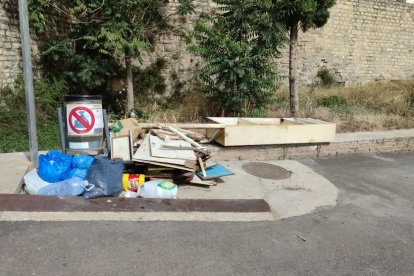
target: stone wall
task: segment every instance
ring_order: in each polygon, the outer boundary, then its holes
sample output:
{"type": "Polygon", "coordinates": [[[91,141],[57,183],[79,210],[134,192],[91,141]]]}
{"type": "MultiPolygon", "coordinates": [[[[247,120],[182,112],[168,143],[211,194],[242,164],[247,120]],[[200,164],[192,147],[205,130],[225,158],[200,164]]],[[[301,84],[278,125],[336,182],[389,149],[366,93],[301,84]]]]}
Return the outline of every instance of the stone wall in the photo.
{"type": "MultiPolygon", "coordinates": [[[[331,9],[331,16],[327,24],[323,28],[309,31],[299,36],[299,54],[298,63],[299,82],[306,84],[310,84],[316,81],[316,74],[320,68],[327,68],[335,77],[337,81],[346,85],[381,80],[414,79],[414,5],[403,0],[337,0],[337,4],[331,9]]],[[[147,65],[159,58],[167,60],[167,65],[163,73],[168,85],[167,92],[182,87],[190,89],[196,81],[194,77],[200,66],[200,60],[187,52],[186,39],[176,33],[169,31],[157,35],[157,44],[154,53],[146,57],[144,65],[147,65]]],[[[191,22],[195,19],[195,15],[183,17],[173,17],[173,21],[176,27],[186,27],[191,28],[191,22]]],[[[283,57],[278,60],[279,71],[284,76],[288,76],[288,53],[286,48],[283,57]]],[[[211,13],[215,8],[210,1],[198,1],[197,12],[211,13]]],[[[175,0],[169,3],[169,12],[174,13],[177,4],[175,0]]]]}
{"type": "MultiPolygon", "coordinates": [[[[6,86],[14,83],[17,77],[22,75],[22,57],[20,31],[19,20],[18,4],[16,0],[0,0],[0,87],[6,86]]],[[[54,35],[61,33],[68,32],[70,27],[69,20],[67,16],[54,11],[48,23],[51,31],[55,32],[54,35]]],[[[41,77],[41,69],[39,62],[39,51],[37,41],[45,39],[46,33],[41,37],[37,36],[33,30],[31,30],[31,42],[33,73],[35,77],[41,77]]]]}
{"type": "MultiPolygon", "coordinates": [[[[299,47],[300,54],[299,67],[300,80],[307,84],[312,83],[319,68],[325,67],[333,73],[337,80],[346,84],[361,83],[379,80],[414,79],[414,4],[406,3],[406,0],[337,0],[337,4],[331,9],[331,16],[327,24],[322,29],[312,30],[300,36],[299,47]]],[[[280,63],[280,70],[287,75],[287,56],[280,63]]]]}
{"type": "MultiPolygon", "coordinates": [[[[331,16],[327,25],[320,29],[310,31],[304,34],[300,34],[299,45],[299,79],[302,83],[309,84],[315,81],[317,72],[321,68],[325,67],[330,70],[338,81],[347,84],[361,83],[379,80],[410,79],[414,78],[414,5],[407,0],[337,0],[337,4],[331,11],[331,16]]],[[[183,28],[190,30],[196,15],[180,16],[176,14],[177,0],[170,0],[167,8],[173,27],[159,32],[155,36],[156,43],[154,52],[144,56],[144,66],[148,66],[160,59],[167,61],[161,75],[165,77],[167,84],[167,91],[171,93],[183,89],[191,89],[197,82],[195,76],[201,65],[200,59],[190,54],[187,49],[187,40],[183,34],[183,28]]],[[[0,4],[0,85],[11,83],[21,71],[21,56],[17,14],[17,9],[9,9],[6,14],[6,8],[0,4]]],[[[212,2],[196,0],[196,13],[212,13],[216,8],[212,2]]],[[[287,51],[278,62],[281,75],[287,75],[288,64],[287,51]]]]}
{"type": "Polygon", "coordinates": [[[166,8],[166,13],[172,27],[162,30],[155,35],[155,46],[153,52],[143,56],[143,67],[149,66],[161,59],[166,61],[165,66],[161,73],[166,81],[166,93],[173,93],[180,90],[190,89],[196,85],[198,81],[195,77],[201,68],[201,59],[188,51],[189,43],[189,34],[193,29],[194,22],[201,13],[214,13],[216,9],[216,5],[210,1],[204,1],[194,0],[196,3],[195,12],[189,15],[181,16],[177,14],[178,0],[170,0],[166,8]]]}
{"type": "Polygon", "coordinates": [[[0,4],[0,87],[14,82],[15,78],[21,73],[21,68],[22,64],[21,59],[21,52],[20,37],[18,16],[17,1],[14,3],[4,3],[0,4]]]}

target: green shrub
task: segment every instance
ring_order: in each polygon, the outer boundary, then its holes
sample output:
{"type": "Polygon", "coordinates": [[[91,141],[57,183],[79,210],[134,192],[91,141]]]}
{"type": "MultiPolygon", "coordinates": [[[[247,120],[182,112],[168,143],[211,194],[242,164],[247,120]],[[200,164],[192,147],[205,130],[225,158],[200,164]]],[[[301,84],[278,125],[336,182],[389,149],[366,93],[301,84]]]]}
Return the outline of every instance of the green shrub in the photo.
{"type": "MultiPolygon", "coordinates": [[[[266,48],[256,40],[252,40],[248,39],[247,35],[240,35],[240,30],[232,27],[239,18],[222,16],[215,21],[206,23],[199,21],[196,22],[194,36],[196,43],[189,49],[203,59],[204,65],[199,76],[202,82],[202,91],[210,95],[215,104],[217,114],[229,116],[251,116],[259,110],[265,109],[269,104],[272,98],[274,92],[278,87],[278,80],[275,66],[271,61],[275,51],[266,48]]],[[[232,10],[231,6],[222,8],[232,10]]]]}
{"type": "Polygon", "coordinates": [[[21,135],[27,135],[27,124],[25,100],[25,95],[23,89],[22,83],[22,79],[20,78],[16,80],[14,85],[4,87],[0,89],[0,135],[1,139],[11,136],[15,137],[21,135]]]}
{"type": "Polygon", "coordinates": [[[408,95],[408,102],[410,107],[414,107],[414,91],[412,92],[408,95]]]}
{"type": "Polygon", "coordinates": [[[37,137],[38,137],[39,150],[61,149],[60,143],[60,140],[59,136],[60,136],[58,124],[57,122],[50,122],[52,123],[44,124],[39,126],[38,133],[37,137]]]}
{"type": "Polygon", "coordinates": [[[163,96],[166,90],[165,78],[161,74],[161,72],[164,67],[166,63],[164,59],[158,59],[157,61],[147,68],[143,69],[137,67],[133,68],[133,77],[134,85],[133,83],[136,104],[134,110],[137,117],[141,119],[148,119],[151,115],[152,109],[155,105],[161,108],[169,104],[168,103],[172,104],[167,96],[163,96]]]}
{"type": "MultiPolygon", "coordinates": [[[[57,123],[47,124],[38,126],[37,133],[39,151],[40,150],[60,149],[59,130],[57,123]]],[[[17,152],[28,151],[29,149],[27,131],[25,128],[25,133],[20,135],[11,134],[9,135],[2,135],[0,138],[0,152],[17,152]]],[[[24,131],[22,128],[22,132],[24,131]]]]}
{"type": "Polygon", "coordinates": [[[328,96],[325,96],[318,99],[317,102],[318,106],[321,106],[331,108],[347,106],[348,104],[345,98],[341,96],[337,95],[332,95],[328,96]]]}
{"type": "MultiPolygon", "coordinates": [[[[0,89],[0,152],[27,151],[28,147],[27,118],[25,95],[22,79],[18,78],[14,85],[4,87],[0,89]]],[[[46,150],[59,147],[59,130],[57,124],[57,117],[56,108],[62,105],[62,99],[68,88],[63,81],[54,79],[50,80],[46,79],[40,79],[35,81],[34,85],[35,89],[35,97],[39,150],[46,150]]]]}
{"type": "Polygon", "coordinates": [[[353,116],[354,112],[355,112],[355,108],[352,104],[348,103],[346,99],[342,96],[336,95],[329,95],[331,96],[326,96],[322,97],[317,100],[317,105],[329,108],[336,114],[342,117],[348,117],[353,116]]]}
{"type": "Polygon", "coordinates": [[[335,84],[336,82],[334,78],[330,72],[327,68],[321,68],[317,73],[317,77],[319,78],[320,82],[321,85],[325,87],[329,87],[335,84]]]}
{"type": "Polygon", "coordinates": [[[68,93],[68,88],[65,82],[61,80],[53,78],[54,79],[42,79],[36,80],[34,85],[36,100],[36,112],[37,118],[39,123],[47,123],[52,121],[56,122],[56,112],[57,108],[63,106],[63,96],[68,93]]]}
{"type": "Polygon", "coordinates": [[[145,69],[135,68],[133,70],[134,92],[137,102],[143,97],[150,97],[162,95],[165,91],[166,87],[165,83],[165,79],[160,75],[159,71],[155,70],[152,68],[145,69]]]}

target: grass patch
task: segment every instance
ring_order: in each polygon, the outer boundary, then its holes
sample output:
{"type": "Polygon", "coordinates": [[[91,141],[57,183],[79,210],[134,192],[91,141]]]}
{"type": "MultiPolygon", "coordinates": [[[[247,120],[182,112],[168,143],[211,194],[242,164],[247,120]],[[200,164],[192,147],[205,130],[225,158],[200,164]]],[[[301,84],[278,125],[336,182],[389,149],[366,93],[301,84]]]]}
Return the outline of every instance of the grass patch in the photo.
{"type": "MultiPolygon", "coordinates": [[[[338,132],[346,132],[414,128],[414,81],[388,81],[348,87],[339,86],[323,87],[300,87],[300,117],[310,117],[336,123],[338,132]]],[[[217,115],[217,110],[208,95],[194,92],[176,96],[146,99],[142,97],[137,98],[138,119],[143,122],[158,122],[163,123],[186,122],[193,123],[206,121],[206,117],[217,115]]],[[[0,101],[0,122],[3,126],[0,130],[0,152],[28,151],[28,143],[24,97],[24,92],[10,88],[3,88],[2,93],[3,104],[0,101]]],[[[52,83],[43,91],[57,91],[46,97],[37,97],[38,134],[39,150],[45,150],[60,148],[59,137],[59,132],[55,115],[56,105],[62,105],[57,99],[61,97],[59,89],[52,90],[60,83],[52,83]],[[50,106],[44,102],[54,104],[50,106]]],[[[289,117],[288,87],[283,87],[274,94],[274,99],[265,112],[265,117],[289,117]]],[[[110,114],[114,119],[117,114],[110,114]]],[[[261,112],[256,116],[262,116],[261,112]]]]}
{"type": "MultiPolygon", "coordinates": [[[[307,87],[300,87],[300,112],[299,117],[309,117],[337,123],[338,132],[348,132],[410,128],[414,128],[414,81],[389,81],[387,82],[377,82],[364,85],[359,85],[347,87],[342,86],[320,87],[311,86],[307,87]]],[[[217,115],[214,105],[209,99],[208,95],[197,93],[190,93],[175,101],[170,99],[149,104],[142,101],[140,103],[140,109],[145,111],[145,117],[141,117],[140,121],[153,122],[205,122],[205,117],[217,115]]],[[[275,93],[273,102],[265,112],[265,117],[289,117],[289,110],[288,87],[283,87],[275,93]]]]}
{"type": "MultiPolygon", "coordinates": [[[[322,87],[302,87],[299,89],[300,97],[300,117],[310,117],[337,123],[338,132],[346,132],[410,128],[414,128],[414,107],[412,103],[414,96],[414,81],[387,81],[346,87],[342,86],[322,87]]],[[[288,88],[284,87],[277,92],[275,96],[279,99],[276,104],[269,108],[267,116],[288,116],[288,88]]]]}
{"type": "Polygon", "coordinates": [[[327,68],[321,68],[317,73],[317,77],[319,78],[321,86],[326,87],[330,87],[336,83],[336,82],[333,76],[327,68]]]}
{"type": "MultiPolygon", "coordinates": [[[[39,150],[60,149],[59,132],[58,123],[47,124],[39,126],[38,125],[37,134],[39,150]]],[[[29,150],[27,130],[26,129],[26,134],[16,135],[5,135],[0,137],[0,152],[24,152],[29,150]]]]}
{"type": "MultiPolygon", "coordinates": [[[[27,115],[24,92],[21,77],[12,85],[0,88],[0,152],[5,152],[28,151],[28,142],[27,115]]],[[[57,122],[56,108],[62,106],[63,94],[67,91],[67,87],[62,81],[53,79],[49,80],[43,79],[35,80],[35,97],[37,124],[37,133],[39,150],[47,150],[60,147],[59,138],[59,132],[57,122]]]]}

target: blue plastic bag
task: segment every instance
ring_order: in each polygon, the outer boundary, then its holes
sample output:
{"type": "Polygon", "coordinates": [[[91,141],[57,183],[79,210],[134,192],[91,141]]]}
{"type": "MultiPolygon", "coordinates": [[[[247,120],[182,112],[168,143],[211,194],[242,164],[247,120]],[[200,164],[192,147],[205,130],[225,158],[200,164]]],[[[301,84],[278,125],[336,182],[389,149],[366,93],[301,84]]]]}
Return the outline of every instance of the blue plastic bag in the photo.
{"type": "Polygon", "coordinates": [[[69,171],[68,171],[67,175],[64,176],[65,179],[78,178],[82,179],[83,180],[85,179],[87,175],[88,169],[85,169],[73,168],[69,171]]]}
{"type": "Polygon", "coordinates": [[[89,169],[94,159],[92,156],[84,155],[75,155],[73,158],[72,163],[72,167],[74,168],[85,169],[89,169]]]}
{"type": "Polygon", "coordinates": [[[68,174],[71,169],[72,160],[72,156],[62,153],[57,150],[51,150],[46,155],[42,154],[39,157],[39,161],[38,174],[41,179],[50,183],[54,183],[60,181],[65,180],[68,174]]]}

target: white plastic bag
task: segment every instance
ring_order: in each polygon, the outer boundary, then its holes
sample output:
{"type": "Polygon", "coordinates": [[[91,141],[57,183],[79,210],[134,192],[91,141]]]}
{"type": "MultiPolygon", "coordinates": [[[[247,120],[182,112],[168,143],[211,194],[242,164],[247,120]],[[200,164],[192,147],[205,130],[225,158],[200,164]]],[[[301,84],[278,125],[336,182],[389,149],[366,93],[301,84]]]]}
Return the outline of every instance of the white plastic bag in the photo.
{"type": "Polygon", "coordinates": [[[119,196],[119,197],[130,198],[136,198],[138,197],[138,193],[136,192],[131,191],[129,190],[125,190],[127,191],[123,191],[119,196]]]}
{"type": "Polygon", "coordinates": [[[54,183],[51,183],[47,182],[40,178],[38,174],[37,169],[33,169],[33,170],[29,172],[24,176],[24,180],[26,187],[26,191],[30,194],[37,194],[40,189],[54,183]]]}
{"type": "Polygon", "coordinates": [[[138,192],[138,196],[139,196],[143,198],[150,198],[171,199],[175,199],[177,196],[177,192],[178,190],[177,185],[165,180],[153,180],[151,181],[146,182],[139,188],[138,192]]]}

